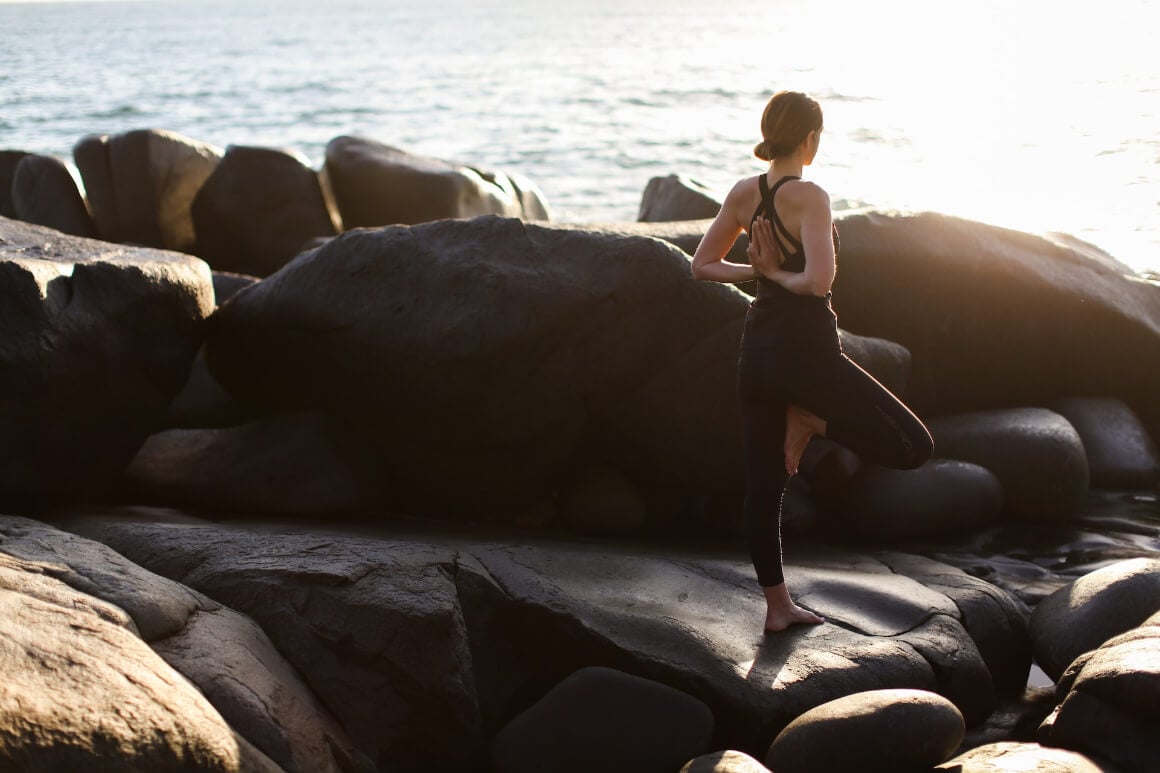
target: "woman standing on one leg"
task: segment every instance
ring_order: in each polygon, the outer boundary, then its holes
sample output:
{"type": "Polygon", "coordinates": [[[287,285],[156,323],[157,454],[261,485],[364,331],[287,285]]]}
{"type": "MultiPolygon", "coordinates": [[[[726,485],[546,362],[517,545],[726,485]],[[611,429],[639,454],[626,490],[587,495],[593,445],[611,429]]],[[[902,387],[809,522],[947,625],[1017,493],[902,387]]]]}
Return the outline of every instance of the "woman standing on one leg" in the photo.
{"type": "Polygon", "coordinates": [[[738,369],[738,389],[745,431],[747,482],[744,516],[747,544],[767,602],[766,632],[779,631],[798,623],[821,624],[822,618],[792,602],[782,572],[780,521],[783,491],[812,435],[831,438],[870,462],[901,469],[917,468],[931,456],[933,445],[927,428],[895,396],[842,353],[830,299],[836,271],[837,239],[826,191],[799,178],[816,156],[823,126],[821,108],[815,100],[798,92],[779,92],[770,99],[761,119],[763,141],[756,146],[754,155],[771,163],[768,172],[736,182],[692,259],[694,278],[731,283],[757,279],[757,294],[747,314],[738,369]],[[724,258],[742,231],[750,233],[749,265],[727,262],[724,258]]]}

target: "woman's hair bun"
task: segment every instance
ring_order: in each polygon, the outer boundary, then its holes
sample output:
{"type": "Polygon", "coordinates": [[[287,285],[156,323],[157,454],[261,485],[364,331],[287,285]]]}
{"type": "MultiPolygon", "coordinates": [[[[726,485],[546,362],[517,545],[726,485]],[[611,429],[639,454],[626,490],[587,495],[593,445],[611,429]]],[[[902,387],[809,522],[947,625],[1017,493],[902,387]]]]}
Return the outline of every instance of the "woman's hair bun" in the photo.
{"type": "Polygon", "coordinates": [[[753,153],[756,157],[764,161],[771,161],[774,157],[770,150],[768,143],[763,140],[755,145],[753,153]]]}

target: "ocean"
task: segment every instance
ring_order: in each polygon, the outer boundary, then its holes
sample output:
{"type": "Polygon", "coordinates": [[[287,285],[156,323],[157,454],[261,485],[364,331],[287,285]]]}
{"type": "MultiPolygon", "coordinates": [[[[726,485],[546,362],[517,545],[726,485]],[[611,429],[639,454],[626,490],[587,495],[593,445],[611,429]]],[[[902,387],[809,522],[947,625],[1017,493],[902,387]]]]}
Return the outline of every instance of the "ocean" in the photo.
{"type": "Polygon", "coordinates": [[[71,161],[71,147],[85,134],[163,127],[215,145],[258,145],[296,149],[320,167],[328,140],[345,134],[365,136],[417,153],[524,175],[537,184],[560,222],[635,221],[642,193],[650,178],[678,172],[724,194],[734,180],[762,168],[751,154],[765,100],[777,89],[803,90],[821,99],[827,120],[820,156],[806,174],[828,189],[837,211],[866,207],[936,211],[1033,232],[1062,231],[1089,241],[1136,269],[1160,272],[1160,78],[1152,38],[1160,13],[1145,0],[1105,0],[1097,6],[1036,0],[935,3],[924,0],[776,0],[760,3],[713,0],[591,0],[562,4],[532,0],[139,0],[135,2],[0,3],[0,147],[54,154],[71,161]]]}

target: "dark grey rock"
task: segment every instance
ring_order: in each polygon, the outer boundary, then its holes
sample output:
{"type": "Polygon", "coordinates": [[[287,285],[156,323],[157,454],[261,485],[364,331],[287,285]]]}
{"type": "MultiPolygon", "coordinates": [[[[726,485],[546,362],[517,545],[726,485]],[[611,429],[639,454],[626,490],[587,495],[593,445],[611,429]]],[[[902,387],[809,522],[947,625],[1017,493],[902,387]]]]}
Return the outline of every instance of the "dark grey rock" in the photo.
{"type": "MultiPolygon", "coordinates": [[[[598,664],[666,684],[706,703],[717,719],[717,743],[752,754],[762,754],[779,730],[810,708],[854,692],[900,686],[938,691],[954,702],[972,725],[983,721],[994,709],[995,687],[955,601],[869,556],[833,551],[790,551],[787,578],[800,603],[825,615],[829,624],[762,637],[764,603],[743,548],[654,548],[592,540],[567,541],[402,520],[378,525],[375,537],[209,527],[73,519],[67,527],[105,542],[140,563],[210,595],[255,619],[379,768],[449,767],[482,764],[488,739],[575,669],[598,664]]],[[[970,606],[975,617],[1008,615],[999,604],[970,606]]],[[[1010,624],[973,620],[976,632],[1010,624]]]]}
{"type": "Polygon", "coordinates": [[[1116,563],[1090,573],[1054,593],[1037,605],[1031,619],[1030,633],[1036,661],[1051,678],[1058,679],[1072,662],[1083,653],[1093,650],[1111,638],[1141,624],[1160,609],[1160,560],[1140,558],[1116,563]]]}
{"type": "Polygon", "coordinates": [[[230,512],[278,514],[285,516],[312,514],[331,514],[374,507],[380,497],[365,469],[365,452],[347,433],[324,417],[309,413],[267,416],[233,428],[171,429],[150,436],[124,472],[130,488],[141,496],[170,505],[230,512]]]}
{"type": "Polygon", "coordinates": [[[0,218],[0,291],[5,335],[0,347],[0,360],[5,376],[0,386],[0,494],[10,502],[72,496],[110,483],[158,424],[169,403],[186,379],[213,303],[209,267],[196,258],[155,250],[135,249],[65,235],[40,227],[0,218]]]}
{"type": "Polygon", "coordinates": [[[548,220],[548,210],[534,185],[526,179],[411,154],[369,139],[344,136],[333,139],[327,146],[324,173],[346,228],[422,223],[447,218],[466,218],[490,214],[534,220],[548,220]]]}
{"type": "Polygon", "coordinates": [[[778,773],[847,773],[854,770],[876,773],[927,769],[948,759],[963,740],[965,729],[964,719],[955,706],[940,695],[920,690],[887,689],[856,693],[827,703],[810,710],[790,723],[775,739],[765,758],[766,766],[778,773]]]}
{"type": "Polygon", "coordinates": [[[861,212],[838,218],[842,247],[833,293],[840,324],[852,332],[894,340],[911,350],[915,362],[907,401],[921,417],[1022,405],[1044,405],[1055,399],[1077,395],[1101,395],[1121,398],[1136,411],[1154,438],[1160,436],[1160,288],[1141,279],[1131,269],[1088,244],[1062,236],[1036,236],[934,213],[908,215],[861,212]]]}
{"type": "Polygon", "coordinates": [[[644,192],[637,220],[643,222],[663,222],[710,219],[715,218],[722,204],[709,189],[700,182],[681,175],[672,174],[665,177],[655,177],[649,180],[644,192]]]}
{"type": "Polygon", "coordinates": [[[934,440],[935,452],[939,457],[961,460],[981,466],[991,471],[1003,486],[1004,511],[1015,518],[1038,522],[1062,522],[1074,516],[1088,493],[1090,476],[1083,444],[1074,428],[1060,415],[1042,408],[1020,408],[977,412],[931,418],[927,423],[934,440]]]}
{"type": "Polygon", "coordinates": [[[16,167],[12,181],[12,200],[16,218],[31,223],[48,227],[74,236],[93,237],[97,235],[94,222],[72,176],[63,162],[55,157],[40,155],[28,155],[22,159],[16,167]]]}
{"type": "Polygon", "coordinates": [[[573,532],[598,536],[632,535],[643,529],[648,519],[647,503],[643,494],[629,478],[616,469],[601,465],[584,465],[567,476],[556,497],[565,523],[573,532]]]}
{"type": "Polygon", "coordinates": [[[935,459],[914,470],[893,470],[871,465],[865,466],[850,479],[843,494],[842,521],[861,537],[876,540],[915,540],[977,531],[999,520],[1003,507],[1003,488],[992,472],[978,465],[953,460],[935,459]]]}
{"type": "Polygon", "coordinates": [[[1045,747],[1036,743],[1018,742],[998,742],[971,749],[938,766],[933,770],[951,773],[1008,773],[1012,771],[1035,771],[1041,773],[1124,773],[1121,769],[1104,762],[1097,762],[1079,753],[1062,749],[1045,747]]]}
{"type": "Polygon", "coordinates": [[[337,231],[323,194],[318,175],[301,154],[288,150],[230,145],[221,161],[198,192],[191,208],[196,237],[195,253],[207,260],[214,269],[262,277],[274,272],[293,258],[314,238],[333,236],[337,231]]]}
{"type": "Polygon", "coordinates": [[[1113,398],[1087,398],[1078,397],[1058,400],[1051,403],[1049,408],[1064,416],[1076,429],[1086,449],[1092,486],[1108,488],[1149,488],[1160,480],[1160,456],[1152,439],[1132,409],[1121,400],[1113,398]]]}
{"type": "Polygon", "coordinates": [[[31,154],[25,151],[11,150],[0,150],[0,216],[12,219],[17,218],[12,198],[12,182],[16,167],[23,158],[31,154]]]}
{"type": "Polygon", "coordinates": [[[556,773],[586,773],[597,769],[609,773],[640,773],[644,771],[671,771],[690,758],[706,752],[714,730],[713,714],[702,701],[663,684],[605,667],[585,667],[568,676],[532,706],[515,718],[496,736],[491,756],[496,773],[539,773],[548,769],[556,773]]]}
{"type": "Polygon", "coordinates": [[[115,135],[87,135],[74,146],[74,160],[83,180],[89,204],[101,238],[105,240],[191,252],[195,239],[190,207],[198,191],[221,159],[222,150],[169,131],[149,129],[131,131],[115,135]]]}

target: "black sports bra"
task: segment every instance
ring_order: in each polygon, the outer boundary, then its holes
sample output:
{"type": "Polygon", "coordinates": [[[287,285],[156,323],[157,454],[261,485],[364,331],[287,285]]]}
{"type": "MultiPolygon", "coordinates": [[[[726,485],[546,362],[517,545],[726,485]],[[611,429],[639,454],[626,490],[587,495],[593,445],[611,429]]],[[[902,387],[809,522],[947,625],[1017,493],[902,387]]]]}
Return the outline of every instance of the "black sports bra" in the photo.
{"type": "MultiPolygon", "coordinates": [[[[805,268],[805,258],[803,246],[788,230],[779,216],[774,205],[775,194],[785,182],[802,179],[798,176],[786,176],[779,179],[770,190],[766,175],[762,174],[758,178],[761,199],[751,219],[751,223],[764,212],[766,218],[772,223],[775,241],[780,252],[784,257],[781,268],[789,272],[802,273],[805,268]],[[788,249],[792,247],[792,254],[788,249]]],[[[839,249],[839,239],[836,224],[832,224],[832,234],[836,256],[839,249]]]]}

